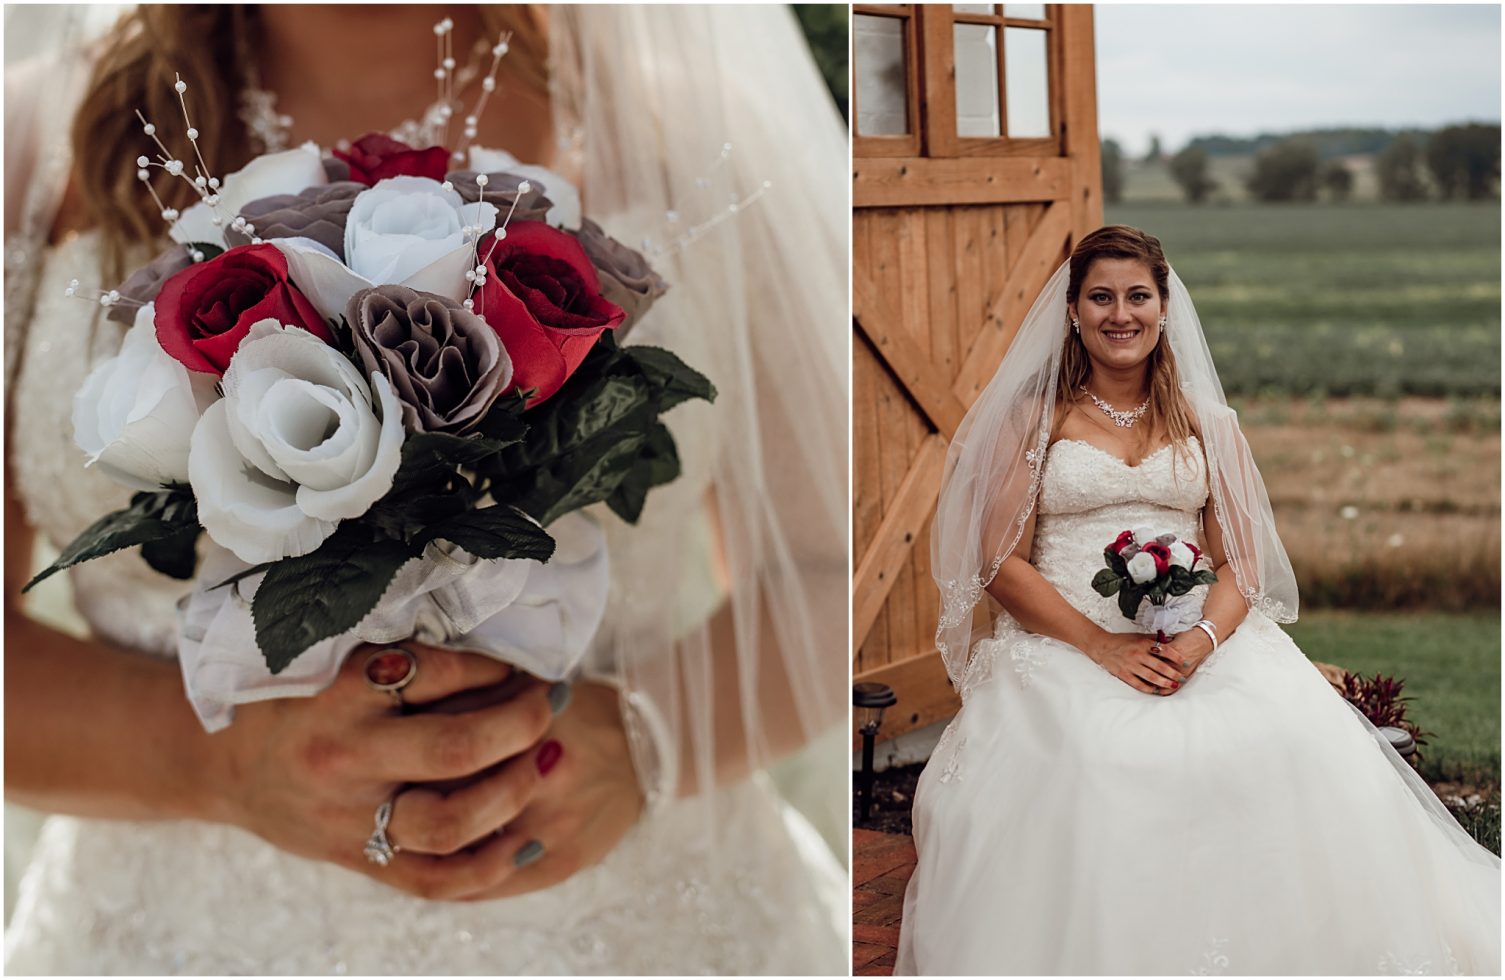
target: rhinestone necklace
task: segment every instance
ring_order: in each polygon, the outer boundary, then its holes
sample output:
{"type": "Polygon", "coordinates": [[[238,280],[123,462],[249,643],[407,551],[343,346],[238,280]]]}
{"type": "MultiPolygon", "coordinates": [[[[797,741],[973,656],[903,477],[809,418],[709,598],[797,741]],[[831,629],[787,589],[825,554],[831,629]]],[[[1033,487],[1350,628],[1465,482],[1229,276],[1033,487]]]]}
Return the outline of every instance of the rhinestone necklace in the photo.
{"type": "Polygon", "coordinates": [[[1117,410],[1091,392],[1085,385],[1081,385],[1080,390],[1086,394],[1102,412],[1110,418],[1116,426],[1127,429],[1132,427],[1147,411],[1150,401],[1148,397],[1136,408],[1130,411],[1121,411],[1117,410]]]}

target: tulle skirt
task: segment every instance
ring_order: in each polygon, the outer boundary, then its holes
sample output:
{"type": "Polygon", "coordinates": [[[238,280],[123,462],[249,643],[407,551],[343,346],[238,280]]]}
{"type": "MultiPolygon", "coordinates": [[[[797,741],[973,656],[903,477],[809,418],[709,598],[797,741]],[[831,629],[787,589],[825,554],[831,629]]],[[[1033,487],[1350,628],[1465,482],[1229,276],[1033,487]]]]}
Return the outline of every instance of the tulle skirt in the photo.
{"type": "Polygon", "coordinates": [[[913,815],[919,863],[907,892],[896,973],[934,974],[1500,974],[1500,876],[1498,859],[1468,838],[1425,787],[1271,621],[1254,612],[1177,694],[1163,698],[1135,692],[1068,645],[1028,633],[983,643],[976,655],[994,657],[990,676],[970,691],[921,778],[913,815]]]}

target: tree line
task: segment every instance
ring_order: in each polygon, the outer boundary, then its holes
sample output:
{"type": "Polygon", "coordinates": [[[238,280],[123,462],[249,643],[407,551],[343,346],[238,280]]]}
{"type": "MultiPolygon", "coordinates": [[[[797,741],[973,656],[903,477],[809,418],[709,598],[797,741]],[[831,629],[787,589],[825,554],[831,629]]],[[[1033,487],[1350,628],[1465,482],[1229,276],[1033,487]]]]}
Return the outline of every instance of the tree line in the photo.
{"type": "MultiPolygon", "coordinates": [[[[1373,161],[1381,200],[1406,202],[1428,200],[1485,200],[1499,197],[1501,170],[1501,127],[1497,124],[1470,123],[1443,128],[1431,133],[1399,132],[1378,148],[1373,161]]],[[[1251,197],[1262,202],[1315,201],[1324,195],[1336,203],[1349,199],[1353,191],[1354,173],[1343,160],[1328,157],[1334,140],[1310,133],[1278,139],[1262,135],[1256,141],[1253,170],[1243,181],[1251,197]]],[[[1211,148],[1226,152],[1235,141],[1228,138],[1206,137],[1195,140],[1166,160],[1156,137],[1146,162],[1163,162],[1189,204],[1203,204],[1220,185],[1210,172],[1211,148]]],[[[1102,175],[1105,200],[1112,204],[1122,200],[1126,161],[1119,143],[1109,138],[1102,143],[1102,175]]]]}

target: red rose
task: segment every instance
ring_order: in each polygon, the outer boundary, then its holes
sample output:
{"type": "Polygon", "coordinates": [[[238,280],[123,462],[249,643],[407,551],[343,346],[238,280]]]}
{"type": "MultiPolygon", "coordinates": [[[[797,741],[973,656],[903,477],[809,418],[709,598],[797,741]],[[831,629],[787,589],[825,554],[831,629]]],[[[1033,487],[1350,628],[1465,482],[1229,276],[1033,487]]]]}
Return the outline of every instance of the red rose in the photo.
{"type": "Polygon", "coordinates": [[[597,274],[580,244],[572,237],[541,222],[515,222],[507,226],[507,235],[488,256],[488,277],[477,298],[477,311],[493,326],[510,356],[515,370],[510,390],[537,389],[530,406],[549,398],[574,373],[604,330],[616,328],[625,318],[625,311],[602,297],[597,274]]]}
{"type": "Polygon", "coordinates": [[[1199,548],[1189,542],[1183,541],[1182,543],[1190,550],[1193,556],[1191,567],[1195,568],[1196,563],[1202,559],[1202,553],[1199,548]]]}
{"type": "Polygon", "coordinates": [[[155,300],[155,329],[163,350],[190,370],[221,375],[254,323],[270,317],[282,324],[299,326],[333,345],[333,338],[313,304],[289,282],[286,257],[272,244],[237,246],[208,261],[191,265],[166,280],[155,300]]]}
{"type": "Polygon", "coordinates": [[[372,187],[382,179],[404,175],[426,177],[443,182],[449,164],[450,152],[443,147],[435,146],[420,150],[381,134],[369,133],[354,142],[349,152],[334,150],[334,156],[348,164],[350,171],[350,180],[372,187]]]}
{"type": "Polygon", "coordinates": [[[1124,548],[1133,542],[1133,532],[1130,530],[1124,530],[1107,549],[1116,555],[1120,555],[1124,548]]]}
{"type": "Polygon", "coordinates": [[[1141,552],[1152,556],[1155,562],[1157,575],[1163,575],[1167,573],[1170,567],[1171,556],[1168,547],[1157,542],[1142,547],[1141,552]]]}

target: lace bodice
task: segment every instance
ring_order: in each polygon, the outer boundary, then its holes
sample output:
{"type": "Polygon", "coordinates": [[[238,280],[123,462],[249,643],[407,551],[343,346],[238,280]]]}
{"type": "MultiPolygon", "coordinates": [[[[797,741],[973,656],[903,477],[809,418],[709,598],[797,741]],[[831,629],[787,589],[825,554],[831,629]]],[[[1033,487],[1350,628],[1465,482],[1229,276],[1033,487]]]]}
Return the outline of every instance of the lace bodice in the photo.
{"type": "MultiPolygon", "coordinates": [[[[93,365],[117,353],[126,328],[105,318],[103,308],[64,294],[70,278],[93,279],[101,265],[101,240],[96,232],[76,234],[46,252],[40,269],[37,296],[14,392],[8,394],[13,420],[8,451],[10,470],[31,525],[59,549],[102,515],[127,505],[132,491],[85,467],[85,454],[73,443],[72,400],[93,365]]],[[[157,574],[132,549],[71,568],[76,606],[95,632],[116,644],[162,656],[175,655],[175,602],[188,591],[188,584],[157,574]]]]}
{"type": "Polygon", "coordinates": [[[1102,597],[1091,588],[1091,579],[1103,565],[1103,549],[1124,530],[1146,525],[1176,534],[1180,539],[1201,545],[1201,511],[1208,498],[1205,458],[1194,436],[1186,454],[1169,445],[1151,454],[1135,467],[1091,444],[1075,440],[1060,440],[1049,449],[1043,473],[1030,561],[1075,607],[1106,629],[1120,633],[1137,628],[1119,611],[1116,599],[1102,597]]]}

